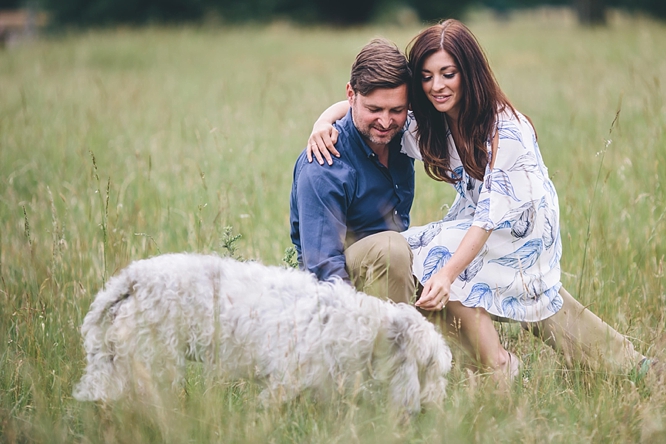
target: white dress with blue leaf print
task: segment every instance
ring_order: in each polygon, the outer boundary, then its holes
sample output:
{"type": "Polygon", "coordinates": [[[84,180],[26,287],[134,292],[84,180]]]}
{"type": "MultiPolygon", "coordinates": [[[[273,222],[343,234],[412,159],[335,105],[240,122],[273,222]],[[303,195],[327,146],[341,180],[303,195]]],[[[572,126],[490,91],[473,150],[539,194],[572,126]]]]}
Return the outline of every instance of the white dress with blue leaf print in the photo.
{"type": "MultiPolygon", "coordinates": [[[[482,307],[494,315],[519,321],[535,322],[550,317],[562,307],[562,299],[558,292],[560,288],[560,259],[562,250],[559,227],[559,209],[557,195],[541,156],[533,128],[522,114],[502,113],[497,120],[499,143],[493,168],[487,165],[483,182],[471,178],[463,168],[450,133],[448,137],[450,150],[451,168],[462,180],[455,184],[457,195],[446,216],[441,220],[419,227],[414,227],[402,233],[407,239],[414,255],[413,273],[423,284],[451,258],[469,228],[474,226],[493,231],[479,254],[451,285],[450,299],[471,307],[482,307]]],[[[411,113],[403,137],[403,151],[415,158],[420,159],[416,137],[416,124],[411,113]]],[[[489,141],[487,145],[489,159],[493,155],[489,141]]]]}

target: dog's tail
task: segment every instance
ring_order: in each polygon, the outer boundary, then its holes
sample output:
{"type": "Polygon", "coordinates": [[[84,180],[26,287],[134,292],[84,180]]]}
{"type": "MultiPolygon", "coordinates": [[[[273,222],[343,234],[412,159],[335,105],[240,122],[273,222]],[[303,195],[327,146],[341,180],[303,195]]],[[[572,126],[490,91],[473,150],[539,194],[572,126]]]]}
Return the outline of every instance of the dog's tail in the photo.
{"type": "Polygon", "coordinates": [[[110,400],[117,399],[122,394],[127,382],[121,370],[113,364],[117,354],[114,345],[116,341],[107,334],[121,305],[129,298],[132,290],[132,283],[128,276],[127,269],[120,274],[110,279],[105,286],[96,296],[88,313],[85,317],[81,330],[84,340],[84,346],[87,356],[87,367],[81,381],[75,385],[73,392],[74,398],[80,401],[110,400]]]}

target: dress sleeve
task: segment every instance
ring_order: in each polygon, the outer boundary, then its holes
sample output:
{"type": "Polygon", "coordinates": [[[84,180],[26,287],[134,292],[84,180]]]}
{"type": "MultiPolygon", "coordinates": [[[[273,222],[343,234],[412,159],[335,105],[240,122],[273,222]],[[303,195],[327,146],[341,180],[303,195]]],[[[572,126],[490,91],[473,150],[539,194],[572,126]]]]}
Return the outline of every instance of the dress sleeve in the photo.
{"type": "Polygon", "coordinates": [[[487,230],[494,230],[506,226],[521,217],[528,217],[538,205],[540,199],[543,194],[543,179],[538,168],[533,146],[535,138],[532,126],[523,118],[518,118],[513,117],[498,120],[497,127],[499,134],[499,143],[495,154],[496,158],[491,170],[492,154],[491,142],[488,143],[488,156],[489,160],[484,176],[484,180],[479,196],[473,224],[487,230]]]}
{"type": "Polygon", "coordinates": [[[402,145],[401,152],[414,159],[418,160],[422,160],[421,154],[418,146],[417,127],[416,119],[411,111],[409,111],[405,125],[402,140],[402,145]]]}
{"type": "Polygon", "coordinates": [[[349,277],[345,267],[344,244],[347,226],[347,211],[349,204],[350,187],[355,182],[341,162],[336,162],[331,167],[324,168],[313,162],[304,165],[298,177],[296,196],[298,208],[298,221],[301,253],[304,267],[315,275],[321,280],[327,280],[337,277],[349,282],[349,277]]]}

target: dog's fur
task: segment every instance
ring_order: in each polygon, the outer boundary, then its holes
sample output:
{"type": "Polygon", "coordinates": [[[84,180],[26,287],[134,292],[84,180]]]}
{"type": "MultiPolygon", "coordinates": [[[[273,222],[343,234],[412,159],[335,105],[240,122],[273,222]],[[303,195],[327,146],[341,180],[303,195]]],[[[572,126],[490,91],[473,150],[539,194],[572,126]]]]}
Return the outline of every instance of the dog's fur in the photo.
{"type": "Polygon", "coordinates": [[[440,404],[445,395],[446,377],[451,365],[451,354],[443,338],[425,318],[409,305],[391,303],[357,292],[344,282],[322,283],[306,272],[211,256],[188,254],[167,254],[133,263],[112,278],[94,300],[82,326],[87,362],[86,372],[73,391],[77,400],[115,400],[132,388],[150,392],[161,381],[177,386],[183,382],[186,359],[202,361],[209,374],[232,378],[250,378],[266,385],[261,395],[263,402],[292,399],[306,388],[318,395],[329,396],[335,391],[348,391],[361,382],[379,381],[387,385],[391,406],[412,413],[420,411],[422,403],[440,404]]]}

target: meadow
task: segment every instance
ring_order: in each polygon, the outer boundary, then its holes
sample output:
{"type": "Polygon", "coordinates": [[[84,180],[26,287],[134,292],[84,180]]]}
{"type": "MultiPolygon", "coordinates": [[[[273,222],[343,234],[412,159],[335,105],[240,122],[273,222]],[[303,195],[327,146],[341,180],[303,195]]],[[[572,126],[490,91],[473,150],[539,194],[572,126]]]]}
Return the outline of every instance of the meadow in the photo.
{"type": "MultiPolygon", "coordinates": [[[[133,260],[168,252],[213,252],[285,266],[285,252],[290,246],[288,216],[293,163],[304,146],[313,121],[328,104],[341,100],[354,56],[371,37],[386,36],[403,49],[420,28],[376,27],[345,29],[309,28],[277,23],[270,26],[124,28],[63,33],[0,51],[0,442],[526,442],[664,442],[666,438],[666,386],[664,380],[567,368],[559,355],[514,325],[500,325],[503,342],[523,359],[523,374],[508,394],[497,392],[487,380],[474,381],[457,365],[450,374],[448,398],[439,410],[429,410],[405,425],[392,421],[382,401],[341,397],[323,405],[304,398],[275,409],[261,409],[256,399],[258,388],[250,381],[208,381],[195,363],[188,368],[187,387],[158,407],[135,400],[106,405],[76,402],[71,396],[72,386],[82,374],[85,359],[79,329],[93,297],[110,276],[133,260]]],[[[639,351],[666,361],[666,90],[666,24],[640,18],[615,15],[607,28],[579,29],[570,17],[525,13],[506,23],[481,15],[467,22],[485,48],[499,82],[516,107],[531,117],[537,129],[542,153],[559,194],[563,247],[563,283],[581,302],[633,341],[639,351]]],[[[453,197],[452,188],[428,179],[419,164],[412,224],[423,224],[441,218],[453,197]]]]}

